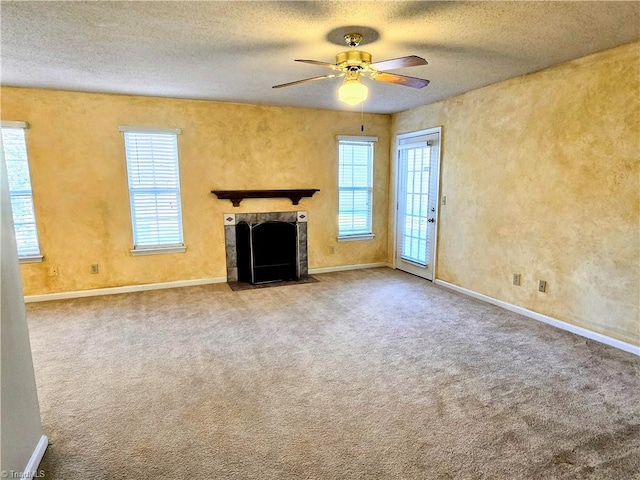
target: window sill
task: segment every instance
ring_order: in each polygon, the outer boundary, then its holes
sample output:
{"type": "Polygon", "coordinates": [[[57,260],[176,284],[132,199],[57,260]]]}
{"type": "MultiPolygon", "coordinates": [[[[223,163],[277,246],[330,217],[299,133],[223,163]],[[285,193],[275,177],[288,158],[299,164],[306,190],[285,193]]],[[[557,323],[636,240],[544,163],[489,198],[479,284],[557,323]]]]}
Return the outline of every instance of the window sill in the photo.
{"type": "Polygon", "coordinates": [[[340,242],[345,241],[349,241],[370,240],[374,238],[375,238],[375,234],[363,234],[359,235],[354,235],[338,237],[338,241],[340,242]]]}
{"type": "Polygon", "coordinates": [[[138,248],[130,251],[133,256],[139,256],[161,254],[178,253],[182,253],[186,252],[186,246],[183,245],[179,246],[157,247],[138,248]]]}
{"type": "Polygon", "coordinates": [[[19,263],[21,264],[36,263],[40,263],[44,260],[42,255],[31,255],[33,256],[29,256],[19,257],[19,263]]]}

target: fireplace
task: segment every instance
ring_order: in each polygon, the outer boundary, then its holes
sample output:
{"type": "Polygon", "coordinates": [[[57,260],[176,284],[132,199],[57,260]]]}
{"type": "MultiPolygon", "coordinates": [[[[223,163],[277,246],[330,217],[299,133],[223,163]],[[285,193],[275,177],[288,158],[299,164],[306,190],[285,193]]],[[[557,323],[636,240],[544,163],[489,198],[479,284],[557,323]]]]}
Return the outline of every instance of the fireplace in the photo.
{"type": "Polygon", "coordinates": [[[250,224],[243,221],[236,225],[237,264],[238,268],[238,281],[255,284],[298,279],[297,230],[297,224],[293,222],[270,221],[254,224],[250,224]]]}
{"type": "Polygon", "coordinates": [[[299,279],[308,276],[307,255],[307,212],[271,212],[267,213],[224,214],[227,282],[245,282],[253,284],[259,284],[299,279]]]}

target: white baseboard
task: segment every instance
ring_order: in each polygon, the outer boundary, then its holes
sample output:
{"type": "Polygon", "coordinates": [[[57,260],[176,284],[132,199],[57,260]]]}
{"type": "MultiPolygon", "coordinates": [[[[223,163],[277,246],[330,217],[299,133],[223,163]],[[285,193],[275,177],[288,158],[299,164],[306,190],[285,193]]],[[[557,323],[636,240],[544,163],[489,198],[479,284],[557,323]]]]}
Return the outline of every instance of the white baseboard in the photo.
{"type": "Polygon", "coordinates": [[[40,478],[42,475],[39,474],[38,469],[43,456],[48,446],[48,436],[42,435],[31,456],[27,465],[19,478],[32,480],[33,477],[40,478]]]}
{"type": "Polygon", "coordinates": [[[24,296],[25,303],[77,298],[104,295],[127,293],[151,290],[204,285],[218,283],[226,283],[226,277],[214,277],[210,278],[167,282],[149,284],[133,285],[86,290],[45,294],[24,296]]]}
{"type": "Polygon", "coordinates": [[[380,267],[390,267],[389,263],[383,262],[379,262],[375,263],[360,264],[344,265],[328,267],[313,268],[309,269],[309,274],[318,274],[335,272],[342,271],[361,269],[375,268],[380,267]]]}
{"type": "MultiPolygon", "coordinates": [[[[161,289],[194,286],[228,282],[226,277],[213,277],[200,279],[157,283],[150,284],[132,285],[86,290],[32,295],[24,296],[25,303],[37,302],[68,299],[115,294],[127,293],[161,289]]],[[[317,274],[350,270],[391,266],[385,262],[379,262],[377,263],[359,264],[309,269],[309,274],[317,274]]]]}
{"type": "Polygon", "coordinates": [[[486,302],[533,319],[590,339],[636,355],[640,356],[640,346],[636,346],[608,336],[565,322],[556,319],[552,317],[529,310],[464,288],[441,280],[436,279],[433,283],[486,302]]]}

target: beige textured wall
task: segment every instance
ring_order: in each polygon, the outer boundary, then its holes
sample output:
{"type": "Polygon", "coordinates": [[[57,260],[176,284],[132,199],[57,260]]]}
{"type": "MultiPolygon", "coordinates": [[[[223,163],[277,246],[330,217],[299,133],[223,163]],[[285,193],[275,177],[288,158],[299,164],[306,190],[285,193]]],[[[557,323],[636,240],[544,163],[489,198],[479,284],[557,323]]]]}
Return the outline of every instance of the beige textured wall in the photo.
{"type": "Polygon", "coordinates": [[[640,344],[639,170],[640,164],[640,43],[635,43],[573,61],[561,66],[514,79],[393,116],[393,134],[443,125],[443,141],[441,194],[447,196],[447,206],[440,206],[437,278],[636,345],[640,344]],[[548,281],[547,294],[536,291],[539,278],[548,281]],[[522,287],[510,284],[513,272],[522,274],[522,287]]]}
{"type": "Polygon", "coordinates": [[[366,134],[379,136],[375,159],[374,240],[337,243],[337,152],[336,135],[358,135],[361,125],[359,113],[258,106],[211,102],[14,88],[2,88],[2,120],[27,120],[31,126],[27,134],[35,208],[44,263],[22,265],[25,295],[226,276],[222,215],[228,213],[307,210],[309,214],[309,268],[386,261],[387,249],[390,115],[364,115],[366,134]],[[119,125],[151,126],[183,129],[178,139],[186,253],[132,257],[130,215],[122,134],[118,130],[119,125]],[[320,188],[320,192],[294,207],[288,199],[244,200],[239,208],[233,208],[228,200],[220,201],[209,192],[213,189],[274,189],[279,188],[320,188]],[[59,266],[59,276],[46,275],[51,265],[59,266]],[[92,276],[89,265],[100,264],[100,273],[92,276]]]}

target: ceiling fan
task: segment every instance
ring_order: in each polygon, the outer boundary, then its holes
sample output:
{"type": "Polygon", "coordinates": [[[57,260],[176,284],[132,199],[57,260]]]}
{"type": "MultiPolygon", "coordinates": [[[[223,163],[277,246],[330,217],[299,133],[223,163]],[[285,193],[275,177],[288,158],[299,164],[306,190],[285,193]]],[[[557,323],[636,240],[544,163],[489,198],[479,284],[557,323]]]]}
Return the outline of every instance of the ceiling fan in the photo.
{"type": "Polygon", "coordinates": [[[377,81],[402,85],[414,88],[423,88],[429,84],[429,80],[385,72],[387,70],[428,64],[426,60],[418,56],[414,55],[397,58],[374,63],[371,63],[372,57],[370,53],[356,49],[362,40],[362,35],[358,33],[349,33],[344,36],[345,43],[353,49],[348,51],[337,54],[335,64],[320,61],[296,59],[296,61],[330,68],[337,73],[314,77],[273,86],[272,88],[281,88],[319,80],[341,77],[345,77],[343,84],[338,91],[338,95],[341,100],[351,105],[355,105],[365,100],[368,95],[368,88],[360,82],[360,77],[364,76],[377,81]]]}

